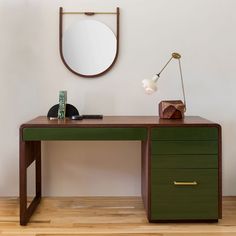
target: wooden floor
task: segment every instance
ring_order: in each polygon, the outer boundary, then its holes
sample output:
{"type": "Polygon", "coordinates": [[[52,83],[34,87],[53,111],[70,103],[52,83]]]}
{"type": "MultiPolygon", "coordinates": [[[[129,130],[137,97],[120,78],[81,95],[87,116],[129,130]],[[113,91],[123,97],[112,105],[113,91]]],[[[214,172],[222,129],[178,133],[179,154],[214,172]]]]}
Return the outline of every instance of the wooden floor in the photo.
{"type": "Polygon", "coordinates": [[[77,236],[81,235],[92,236],[98,235],[109,236],[198,236],[236,236],[236,197],[225,197],[223,201],[223,219],[216,223],[206,224],[208,223],[182,224],[148,224],[141,199],[136,197],[113,198],[109,197],[90,197],[82,198],[75,197],[73,198],[43,198],[41,204],[37,210],[36,214],[31,218],[31,222],[26,226],[19,226],[19,207],[17,198],[0,198],[0,236],[11,236],[15,235],[26,236],[77,236]]]}

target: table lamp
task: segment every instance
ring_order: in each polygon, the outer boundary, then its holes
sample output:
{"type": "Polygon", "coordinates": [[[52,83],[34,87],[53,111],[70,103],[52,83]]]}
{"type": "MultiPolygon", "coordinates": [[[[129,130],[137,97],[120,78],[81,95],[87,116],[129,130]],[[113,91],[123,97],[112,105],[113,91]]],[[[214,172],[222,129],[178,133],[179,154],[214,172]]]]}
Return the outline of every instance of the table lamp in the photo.
{"type": "Polygon", "coordinates": [[[183,97],[184,103],[180,100],[173,100],[161,101],[159,104],[159,114],[160,118],[165,119],[180,119],[184,117],[184,113],[186,110],[186,103],[184,86],[183,79],[181,64],[180,60],[181,56],[179,53],[173,52],[175,53],[172,53],[171,57],[164,66],[159,73],[155,75],[152,79],[146,79],[142,81],[143,86],[147,94],[151,94],[156,91],[157,91],[157,82],[160,77],[160,76],[163,71],[171,61],[173,59],[177,59],[178,61],[179,68],[181,81],[183,97]]]}

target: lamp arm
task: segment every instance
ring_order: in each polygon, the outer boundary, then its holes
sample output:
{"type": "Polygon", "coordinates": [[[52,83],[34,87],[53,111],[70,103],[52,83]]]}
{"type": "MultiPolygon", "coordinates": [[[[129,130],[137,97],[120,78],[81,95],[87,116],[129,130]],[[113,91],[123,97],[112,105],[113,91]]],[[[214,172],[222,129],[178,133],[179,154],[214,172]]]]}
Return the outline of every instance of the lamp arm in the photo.
{"type": "Polygon", "coordinates": [[[158,74],[156,74],[159,78],[160,76],[160,75],[167,66],[171,61],[173,58],[173,56],[171,56],[171,57],[160,71],[158,74]]]}
{"type": "Polygon", "coordinates": [[[183,78],[182,69],[180,60],[181,56],[179,53],[172,53],[172,56],[171,57],[160,71],[157,75],[156,73],[157,78],[155,80],[156,83],[157,79],[159,79],[160,75],[167,66],[171,61],[173,58],[178,59],[180,73],[181,83],[183,96],[184,104],[185,106],[184,111],[186,111],[186,101],[185,92],[183,78]]]}

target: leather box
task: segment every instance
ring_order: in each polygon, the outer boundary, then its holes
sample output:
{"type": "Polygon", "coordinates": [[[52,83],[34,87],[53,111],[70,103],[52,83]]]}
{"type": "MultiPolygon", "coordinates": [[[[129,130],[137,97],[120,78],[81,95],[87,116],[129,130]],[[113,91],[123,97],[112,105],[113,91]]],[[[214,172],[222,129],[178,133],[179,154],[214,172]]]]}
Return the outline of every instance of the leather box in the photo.
{"type": "Polygon", "coordinates": [[[185,107],[184,103],[180,100],[170,100],[168,101],[161,101],[159,104],[159,114],[160,118],[165,119],[180,119],[184,118],[185,107]]]}

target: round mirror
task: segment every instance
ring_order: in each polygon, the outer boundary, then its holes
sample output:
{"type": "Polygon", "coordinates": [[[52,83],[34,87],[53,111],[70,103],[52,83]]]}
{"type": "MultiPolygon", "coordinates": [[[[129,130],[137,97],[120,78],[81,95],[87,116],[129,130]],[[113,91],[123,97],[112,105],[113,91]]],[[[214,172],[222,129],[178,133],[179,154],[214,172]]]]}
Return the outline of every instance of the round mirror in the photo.
{"type": "Polygon", "coordinates": [[[81,20],[74,23],[64,32],[62,42],[62,51],[65,62],[68,67],[79,74],[86,77],[92,77],[104,72],[112,65],[116,57],[117,51],[117,41],[116,37],[110,28],[104,24],[98,21],[92,20],[81,20]]]}

